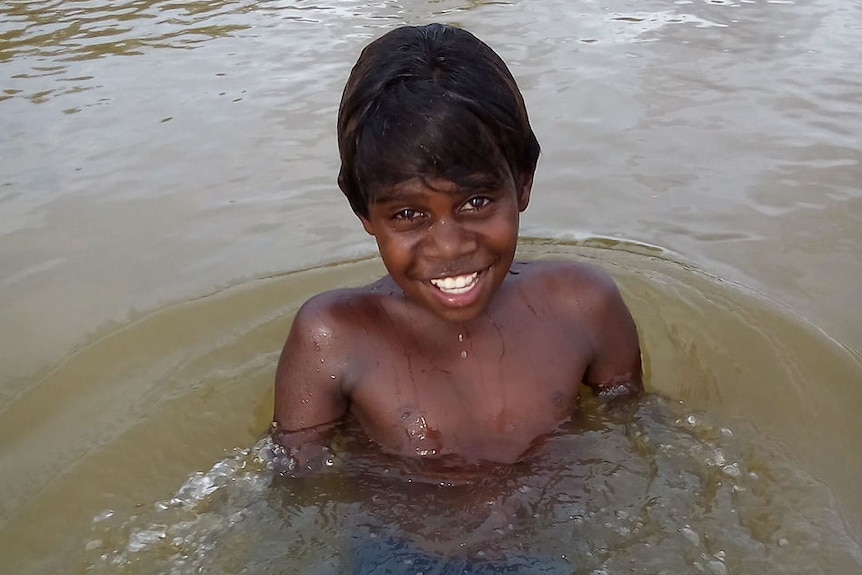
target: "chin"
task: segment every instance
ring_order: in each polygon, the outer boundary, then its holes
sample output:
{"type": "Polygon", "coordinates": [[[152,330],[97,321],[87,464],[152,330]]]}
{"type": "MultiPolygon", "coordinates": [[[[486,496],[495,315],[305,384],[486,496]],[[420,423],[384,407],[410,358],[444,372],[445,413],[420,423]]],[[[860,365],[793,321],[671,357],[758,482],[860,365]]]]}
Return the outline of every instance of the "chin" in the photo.
{"type": "Polygon", "coordinates": [[[474,307],[457,309],[431,310],[438,317],[446,321],[453,323],[460,323],[472,321],[482,315],[488,306],[474,307]]]}

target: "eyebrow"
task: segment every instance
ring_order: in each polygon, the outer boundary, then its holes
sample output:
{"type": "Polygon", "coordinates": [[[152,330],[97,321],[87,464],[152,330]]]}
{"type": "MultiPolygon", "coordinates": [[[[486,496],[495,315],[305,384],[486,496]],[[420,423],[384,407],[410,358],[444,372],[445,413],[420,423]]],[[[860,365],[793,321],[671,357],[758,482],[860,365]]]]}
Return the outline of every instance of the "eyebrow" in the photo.
{"type": "Polygon", "coordinates": [[[378,204],[391,203],[402,201],[404,195],[418,195],[416,194],[410,194],[403,191],[404,190],[395,192],[393,187],[389,187],[386,191],[382,191],[373,195],[372,199],[372,203],[378,204]]]}
{"type": "Polygon", "coordinates": [[[493,193],[499,186],[491,180],[487,180],[476,186],[466,186],[456,185],[452,188],[446,190],[423,185],[423,189],[419,190],[411,191],[412,185],[397,184],[393,186],[389,186],[379,192],[374,194],[372,202],[377,204],[398,202],[404,200],[403,196],[413,197],[426,195],[429,189],[433,192],[444,193],[450,196],[465,196],[477,193],[493,193]]]}

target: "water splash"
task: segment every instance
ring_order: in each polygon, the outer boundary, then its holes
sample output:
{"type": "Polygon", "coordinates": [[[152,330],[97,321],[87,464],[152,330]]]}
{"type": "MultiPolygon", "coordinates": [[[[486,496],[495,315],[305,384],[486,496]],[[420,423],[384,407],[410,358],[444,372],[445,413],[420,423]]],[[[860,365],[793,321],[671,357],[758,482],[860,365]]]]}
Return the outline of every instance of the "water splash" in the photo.
{"type": "MultiPolygon", "coordinates": [[[[822,484],[799,471],[758,433],[741,422],[716,421],[715,416],[649,396],[629,414],[599,410],[588,402],[582,414],[554,434],[520,465],[489,467],[467,484],[445,480],[417,481],[417,462],[401,460],[372,449],[364,438],[351,432],[337,441],[340,464],[311,478],[282,477],[272,471],[285,451],[267,438],[216,463],[208,472],[193,473],[174,495],[133,516],[109,510],[96,516],[84,546],[93,572],[159,572],[173,575],[223,571],[230,564],[235,572],[270,572],[266,566],[279,565],[280,572],[339,571],[345,536],[389,537],[393,534],[429,544],[450,545],[449,552],[475,558],[496,558],[528,544],[532,552],[553,556],[578,557],[578,568],[584,573],[619,573],[647,556],[650,569],[723,575],[758,571],[769,572],[852,572],[862,566],[861,546],[848,535],[822,484]],[[469,503],[481,494],[483,504],[469,503]]],[[[420,442],[431,432],[424,418],[407,413],[408,432],[420,442]]]]}

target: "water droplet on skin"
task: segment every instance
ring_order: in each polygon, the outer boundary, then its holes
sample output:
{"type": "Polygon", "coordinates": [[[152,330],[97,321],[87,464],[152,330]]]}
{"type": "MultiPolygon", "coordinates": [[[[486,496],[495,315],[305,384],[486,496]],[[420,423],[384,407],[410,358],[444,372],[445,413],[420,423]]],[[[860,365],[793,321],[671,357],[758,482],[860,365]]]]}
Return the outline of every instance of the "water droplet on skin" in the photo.
{"type": "Polygon", "coordinates": [[[419,415],[415,420],[408,424],[407,429],[407,433],[412,439],[420,441],[426,439],[427,429],[427,424],[423,415],[419,415]]]}
{"type": "Polygon", "coordinates": [[[462,359],[466,359],[468,354],[466,350],[462,350],[460,353],[460,356],[462,359]]]}

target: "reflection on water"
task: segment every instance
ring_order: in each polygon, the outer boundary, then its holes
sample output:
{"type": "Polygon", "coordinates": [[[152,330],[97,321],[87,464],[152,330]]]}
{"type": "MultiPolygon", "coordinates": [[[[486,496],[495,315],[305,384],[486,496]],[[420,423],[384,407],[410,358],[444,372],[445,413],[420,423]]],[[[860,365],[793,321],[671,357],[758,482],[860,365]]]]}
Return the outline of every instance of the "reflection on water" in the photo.
{"type": "Polygon", "coordinates": [[[193,49],[208,40],[247,29],[249,25],[242,21],[243,13],[255,6],[256,2],[215,1],[178,3],[164,0],[136,0],[105,3],[48,1],[37,2],[10,1],[0,8],[0,19],[3,23],[0,47],[0,63],[15,61],[19,68],[29,63],[28,69],[10,76],[10,85],[4,86],[0,101],[19,95],[37,104],[55,96],[73,93],[98,85],[98,79],[91,76],[70,77],[70,62],[113,56],[141,56],[147,48],[193,49]],[[30,92],[13,86],[33,84],[20,81],[51,77],[53,88],[30,92]]]}
{"type": "Polygon", "coordinates": [[[386,458],[349,428],[335,445],[337,464],[314,480],[273,481],[254,444],[271,418],[271,384],[276,355],[296,309],[309,295],[337,285],[363,285],[384,271],[377,257],[254,282],[147,316],[96,342],[66,363],[0,418],[6,456],[18,466],[4,469],[5,515],[0,550],[17,572],[46,572],[59,563],[109,572],[149,573],[232,572],[305,572],[308,567],[337,569],[352,544],[338,534],[401,536],[405,533],[435,556],[498,558],[528,540],[527,551],[615,573],[634,558],[677,573],[701,566],[709,573],[746,573],[753,564],[771,573],[837,573],[862,564],[859,546],[839,511],[859,508],[857,482],[862,469],[862,455],[850,448],[862,424],[848,402],[862,373],[862,365],[838,345],[798,319],[746,291],[706,275],[660,248],[610,239],[584,238],[575,243],[546,239],[524,242],[519,257],[587,260],[603,266],[615,276],[640,326],[650,397],[631,412],[602,413],[592,402],[563,430],[538,446],[520,465],[469,475],[427,477],[427,470],[386,458]]]}

